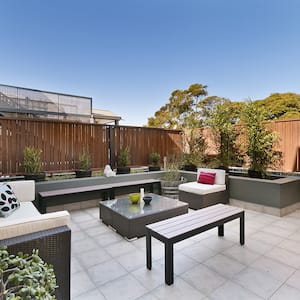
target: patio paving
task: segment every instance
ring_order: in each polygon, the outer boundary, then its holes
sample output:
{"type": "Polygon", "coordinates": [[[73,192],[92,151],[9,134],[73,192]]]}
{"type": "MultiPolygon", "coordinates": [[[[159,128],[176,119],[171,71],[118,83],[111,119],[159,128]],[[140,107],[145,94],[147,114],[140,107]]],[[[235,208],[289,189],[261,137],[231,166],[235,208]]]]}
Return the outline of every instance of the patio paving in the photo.
{"type": "Polygon", "coordinates": [[[274,300],[281,299],[300,300],[300,210],[281,218],[247,210],[245,222],[246,237],[244,247],[239,245],[239,220],[225,224],[225,237],[218,237],[216,228],[179,243],[175,244],[174,255],[174,284],[170,286],[164,284],[164,251],[163,244],[152,238],[153,256],[153,267],[151,271],[146,269],[145,237],[129,242],[99,221],[99,208],[90,208],[84,210],[71,212],[72,226],[72,263],[71,288],[72,300],[106,299],[111,300],[130,300],[175,299],[231,300],[238,299],[269,299],[274,300]]]}

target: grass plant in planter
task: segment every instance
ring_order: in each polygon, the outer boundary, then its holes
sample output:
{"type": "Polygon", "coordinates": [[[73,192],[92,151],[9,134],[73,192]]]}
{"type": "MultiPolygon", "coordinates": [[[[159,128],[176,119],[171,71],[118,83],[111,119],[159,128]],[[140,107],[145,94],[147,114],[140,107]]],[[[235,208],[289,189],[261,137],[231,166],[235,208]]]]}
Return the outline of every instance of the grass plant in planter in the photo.
{"type": "Polygon", "coordinates": [[[130,173],[130,167],[128,167],[128,165],[130,162],[130,155],[129,148],[127,147],[121,151],[118,156],[117,174],[126,174],[130,173]]]}
{"type": "Polygon", "coordinates": [[[25,147],[23,151],[24,158],[23,162],[23,166],[25,171],[24,178],[28,180],[42,181],[45,180],[45,174],[42,170],[42,160],[41,158],[42,150],[37,148],[31,147],[25,147]]]}
{"type": "Polygon", "coordinates": [[[44,262],[38,255],[38,250],[33,250],[32,255],[20,253],[17,255],[10,255],[5,247],[0,247],[0,300],[6,300],[10,299],[12,300],[31,299],[42,300],[47,299],[51,300],[56,299],[54,294],[57,287],[55,274],[52,266],[44,262]]]}
{"type": "Polygon", "coordinates": [[[152,152],[149,157],[150,164],[149,169],[149,171],[160,171],[160,161],[161,157],[159,153],[156,152],[152,152]]]}
{"type": "Polygon", "coordinates": [[[79,169],[75,171],[76,175],[77,178],[90,177],[91,177],[92,173],[91,168],[91,157],[90,153],[86,152],[83,152],[83,153],[79,155],[79,169]]]}
{"type": "Polygon", "coordinates": [[[171,165],[161,178],[161,182],[162,194],[170,198],[178,198],[178,186],[183,183],[186,182],[186,179],[181,177],[180,173],[176,165],[171,165]]]}

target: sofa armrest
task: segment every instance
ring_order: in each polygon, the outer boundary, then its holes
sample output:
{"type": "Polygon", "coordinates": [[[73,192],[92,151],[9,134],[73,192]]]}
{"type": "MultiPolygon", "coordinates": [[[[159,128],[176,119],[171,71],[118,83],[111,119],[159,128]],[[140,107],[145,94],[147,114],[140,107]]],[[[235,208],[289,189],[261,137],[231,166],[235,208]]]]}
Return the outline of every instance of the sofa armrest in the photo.
{"type": "Polygon", "coordinates": [[[15,195],[20,202],[25,201],[34,201],[35,199],[35,181],[33,180],[22,180],[18,181],[11,181],[5,182],[5,183],[10,185],[15,195]]]}
{"type": "Polygon", "coordinates": [[[70,268],[71,246],[71,231],[66,225],[54,228],[7,239],[0,240],[0,246],[7,246],[10,254],[16,254],[21,251],[21,252],[31,254],[33,249],[39,249],[39,256],[47,263],[53,265],[58,287],[55,292],[56,298],[59,300],[70,300],[70,268]]]}

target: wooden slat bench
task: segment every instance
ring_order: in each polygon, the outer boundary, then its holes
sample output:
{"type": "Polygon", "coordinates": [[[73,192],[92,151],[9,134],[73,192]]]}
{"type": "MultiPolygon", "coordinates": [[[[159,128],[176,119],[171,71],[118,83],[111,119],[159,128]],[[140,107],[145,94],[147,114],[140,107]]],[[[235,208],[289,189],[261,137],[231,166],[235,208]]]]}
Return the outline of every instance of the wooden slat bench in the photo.
{"type": "Polygon", "coordinates": [[[165,282],[169,285],[173,284],[174,280],[173,257],[173,247],[174,243],[178,242],[210,229],[218,226],[218,236],[224,236],[224,224],[235,219],[240,218],[240,244],[244,245],[244,212],[242,209],[221,204],[217,204],[194,212],[175,217],[148,225],[146,225],[146,245],[147,267],[150,271],[152,267],[152,262],[151,237],[154,237],[165,244],[165,282]]]}
{"type": "Polygon", "coordinates": [[[99,192],[99,199],[100,195],[104,200],[111,199],[115,199],[115,191],[120,188],[129,187],[145,187],[149,186],[151,192],[153,192],[154,186],[155,184],[159,185],[158,189],[159,193],[161,192],[160,187],[160,179],[145,179],[143,180],[129,181],[88,186],[71,188],[60,189],[48,191],[43,191],[38,193],[38,201],[39,211],[42,213],[46,213],[47,207],[57,205],[59,205],[76,202],[80,201],[91,200],[88,194],[94,193],[94,194],[99,192]],[[77,195],[77,200],[71,198],[72,195],[77,195]]]}

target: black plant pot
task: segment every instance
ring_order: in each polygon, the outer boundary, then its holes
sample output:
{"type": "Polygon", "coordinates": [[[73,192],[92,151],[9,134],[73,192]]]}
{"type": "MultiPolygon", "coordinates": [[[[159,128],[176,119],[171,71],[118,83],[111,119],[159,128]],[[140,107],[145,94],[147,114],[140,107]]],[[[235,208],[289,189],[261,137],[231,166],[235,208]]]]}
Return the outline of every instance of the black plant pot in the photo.
{"type": "Polygon", "coordinates": [[[261,171],[252,170],[248,170],[248,173],[249,177],[254,178],[260,178],[264,177],[261,175],[263,175],[261,171]]]}
{"type": "Polygon", "coordinates": [[[149,171],[160,171],[160,166],[149,166],[149,171]]]}
{"type": "Polygon", "coordinates": [[[77,178],[91,177],[92,173],[92,171],[90,170],[77,170],[75,171],[76,177],[77,178]]]}
{"type": "Polygon", "coordinates": [[[46,175],[46,173],[42,172],[41,173],[33,174],[25,174],[24,177],[25,180],[35,180],[36,182],[45,181],[46,175]]]}
{"type": "Polygon", "coordinates": [[[117,174],[129,174],[130,172],[130,167],[117,167],[117,174]]]}

